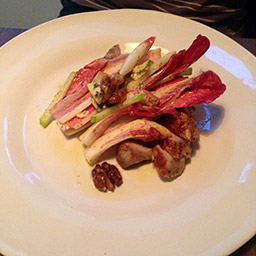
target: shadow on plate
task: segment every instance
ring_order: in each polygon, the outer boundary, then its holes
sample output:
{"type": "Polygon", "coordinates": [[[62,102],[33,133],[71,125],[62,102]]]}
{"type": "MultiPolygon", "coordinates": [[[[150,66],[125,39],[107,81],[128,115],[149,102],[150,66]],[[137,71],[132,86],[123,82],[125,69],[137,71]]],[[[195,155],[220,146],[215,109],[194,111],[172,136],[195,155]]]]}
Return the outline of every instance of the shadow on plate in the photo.
{"type": "Polygon", "coordinates": [[[195,107],[195,120],[198,128],[200,132],[200,134],[207,136],[214,132],[220,125],[222,122],[224,117],[225,111],[224,107],[220,105],[217,105],[213,103],[209,104],[202,104],[195,107]]]}

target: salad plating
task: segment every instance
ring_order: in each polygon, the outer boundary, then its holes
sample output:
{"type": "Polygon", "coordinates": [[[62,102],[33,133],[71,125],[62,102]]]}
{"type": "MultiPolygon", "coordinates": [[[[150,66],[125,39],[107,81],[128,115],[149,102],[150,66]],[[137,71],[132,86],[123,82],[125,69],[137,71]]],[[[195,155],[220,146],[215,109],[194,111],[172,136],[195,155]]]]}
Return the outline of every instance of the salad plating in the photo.
{"type": "MultiPolygon", "coordinates": [[[[205,103],[209,104],[223,94],[226,88],[217,74],[210,70],[191,77],[192,71],[191,65],[204,55],[210,45],[209,39],[199,34],[187,50],[182,50],[178,52],[170,52],[162,56],[160,48],[151,49],[156,37],[151,37],[142,42],[130,54],[122,54],[119,45],[113,46],[106,55],[91,62],[76,72],[71,73],[62,87],[43,114],[40,119],[40,124],[45,128],[55,119],[62,132],[68,136],[84,131],[79,137],[85,149],[85,159],[92,166],[99,163],[102,154],[112,146],[117,145],[116,160],[124,170],[137,163],[147,160],[153,161],[160,176],[166,178],[176,178],[183,173],[187,160],[191,157],[192,143],[199,140],[199,133],[193,118],[193,106],[205,103]]],[[[98,171],[93,171],[93,179],[98,181],[106,176],[96,177],[96,173],[102,173],[99,169],[100,165],[97,165],[98,171]]]]}

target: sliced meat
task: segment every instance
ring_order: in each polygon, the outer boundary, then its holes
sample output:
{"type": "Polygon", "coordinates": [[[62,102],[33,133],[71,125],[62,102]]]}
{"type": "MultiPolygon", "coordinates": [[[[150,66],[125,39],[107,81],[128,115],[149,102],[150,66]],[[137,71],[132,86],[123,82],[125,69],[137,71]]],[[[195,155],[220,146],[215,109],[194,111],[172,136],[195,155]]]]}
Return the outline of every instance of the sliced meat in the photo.
{"type": "Polygon", "coordinates": [[[141,162],[147,160],[151,160],[152,158],[152,148],[148,147],[144,144],[137,141],[129,140],[128,140],[119,144],[118,149],[117,147],[116,159],[120,166],[125,169],[133,165],[141,162]]]}
{"type": "Polygon", "coordinates": [[[172,132],[180,137],[181,137],[191,142],[199,140],[199,132],[194,119],[193,116],[193,112],[194,112],[192,108],[189,108],[185,109],[181,109],[177,111],[174,115],[165,115],[159,120],[159,124],[160,123],[166,127],[172,132]]]}
{"type": "Polygon", "coordinates": [[[183,139],[179,137],[174,134],[171,134],[167,139],[163,140],[160,144],[161,148],[168,152],[173,158],[178,159],[184,157],[187,159],[191,157],[192,147],[190,142],[183,139]]]}
{"type": "Polygon", "coordinates": [[[161,176],[165,178],[175,178],[181,175],[183,172],[185,168],[185,163],[186,161],[185,157],[184,157],[177,159],[173,158],[169,153],[160,147],[160,145],[155,145],[157,146],[153,147],[152,154],[154,163],[160,176],[161,176]]]}

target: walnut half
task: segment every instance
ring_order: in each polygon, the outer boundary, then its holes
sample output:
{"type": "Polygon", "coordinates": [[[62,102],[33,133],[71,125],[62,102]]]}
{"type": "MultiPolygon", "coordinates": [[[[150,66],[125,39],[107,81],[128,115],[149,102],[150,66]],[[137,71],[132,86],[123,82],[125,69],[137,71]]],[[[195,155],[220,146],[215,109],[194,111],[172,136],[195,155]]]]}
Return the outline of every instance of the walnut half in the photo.
{"type": "Polygon", "coordinates": [[[123,182],[122,177],[119,171],[115,166],[110,164],[106,162],[104,162],[100,165],[98,163],[92,171],[92,176],[95,187],[99,190],[104,192],[111,191],[113,192],[115,190],[115,186],[120,186],[123,182]]]}

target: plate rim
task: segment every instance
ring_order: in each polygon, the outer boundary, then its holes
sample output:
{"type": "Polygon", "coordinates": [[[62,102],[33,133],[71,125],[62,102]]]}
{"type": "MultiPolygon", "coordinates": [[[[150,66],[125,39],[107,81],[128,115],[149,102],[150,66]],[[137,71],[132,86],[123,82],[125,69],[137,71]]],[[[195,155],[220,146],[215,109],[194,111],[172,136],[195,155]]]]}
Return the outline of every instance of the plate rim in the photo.
{"type": "MultiPolygon", "coordinates": [[[[1,52],[2,48],[3,50],[9,47],[12,47],[12,44],[15,44],[17,40],[21,40],[23,39],[25,33],[27,35],[31,33],[31,31],[37,31],[39,27],[42,27],[47,26],[51,23],[55,23],[57,19],[66,19],[70,18],[66,16],[66,17],[57,18],[53,20],[49,21],[46,22],[32,28],[22,33],[16,37],[7,42],[7,43],[0,48],[0,55],[1,55],[2,50],[1,52]]],[[[157,11],[151,11],[135,9],[121,9],[123,10],[118,10],[98,11],[94,13],[107,12],[107,13],[111,12],[115,12],[119,13],[128,10],[132,12],[147,12],[161,13],[157,11]]],[[[256,228],[249,234],[251,235],[247,235],[247,237],[242,239],[241,237],[241,240],[233,250],[229,252],[232,252],[251,239],[255,234],[256,230],[256,228]]],[[[224,35],[217,31],[202,24],[199,24],[208,28],[206,29],[211,29],[215,32],[219,33],[219,35],[223,36],[227,39],[230,40],[244,50],[250,54],[255,58],[255,56],[243,47],[233,40],[225,35],[224,35]]],[[[70,16],[83,16],[88,15],[87,13],[83,13],[81,14],[75,14],[70,16]]],[[[166,15],[171,15],[177,17],[181,19],[186,19],[184,18],[176,15],[170,14],[163,14],[166,15]]],[[[90,13],[89,15],[95,15],[91,13],[90,13]]],[[[197,23],[199,22],[193,21],[191,21],[197,23]]]]}

